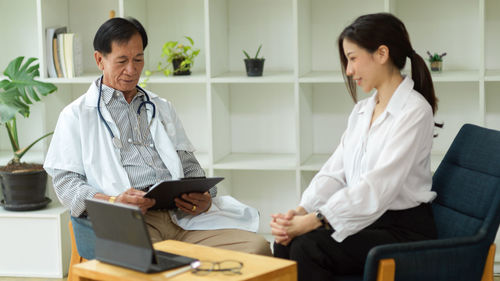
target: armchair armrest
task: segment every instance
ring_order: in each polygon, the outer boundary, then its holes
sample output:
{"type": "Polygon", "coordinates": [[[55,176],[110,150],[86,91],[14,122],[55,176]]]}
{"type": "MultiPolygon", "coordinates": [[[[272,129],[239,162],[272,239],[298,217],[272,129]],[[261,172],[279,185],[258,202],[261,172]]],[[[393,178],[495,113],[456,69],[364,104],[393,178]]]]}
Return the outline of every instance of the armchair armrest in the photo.
{"type": "Polygon", "coordinates": [[[379,262],[382,259],[394,258],[396,265],[396,270],[395,279],[408,281],[417,280],[480,280],[483,270],[489,246],[489,242],[485,240],[483,235],[478,235],[471,237],[465,237],[392,244],[378,246],[372,249],[369,253],[365,264],[364,277],[364,281],[376,281],[379,262]]]}

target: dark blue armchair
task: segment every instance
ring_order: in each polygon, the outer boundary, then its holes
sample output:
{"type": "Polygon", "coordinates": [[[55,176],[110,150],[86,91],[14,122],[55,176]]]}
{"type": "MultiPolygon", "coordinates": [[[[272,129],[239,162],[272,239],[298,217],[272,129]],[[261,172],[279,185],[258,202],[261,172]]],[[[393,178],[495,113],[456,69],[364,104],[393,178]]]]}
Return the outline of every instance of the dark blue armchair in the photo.
{"type": "Polygon", "coordinates": [[[435,219],[438,231],[438,239],[418,242],[384,245],[373,248],[369,253],[365,265],[364,276],[338,278],[338,280],[362,280],[366,281],[389,280],[419,281],[423,280],[450,281],[493,281],[493,260],[495,249],[494,241],[500,222],[500,132],[467,124],[462,127],[435,173],[433,177],[433,190],[437,192],[437,197],[432,204],[435,219]],[[394,279],[377,279],[377,274],[381,274],[378,267],[383,264],[393,271],[394,279]],[[485,268],[487,257],[489,262],[485,268]]]}

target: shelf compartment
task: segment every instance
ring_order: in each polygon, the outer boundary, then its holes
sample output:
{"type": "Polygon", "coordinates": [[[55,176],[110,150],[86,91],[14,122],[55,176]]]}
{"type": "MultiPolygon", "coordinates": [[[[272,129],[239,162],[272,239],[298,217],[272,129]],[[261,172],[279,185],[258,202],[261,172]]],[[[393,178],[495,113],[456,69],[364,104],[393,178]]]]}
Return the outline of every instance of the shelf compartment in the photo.
{"type": "MultiPolygon", "coordinates": [[[[302,163],[307,158],[314,154],[331,154],[340,143],[341,137],[347,127],[348,118],[354,106],[352,99],[343,83],[338,83],[334,84],[328,83],[317,83],[311,84],[307,83],[299,85],[299,117],[300,159],[302,163]]],[[[359,92],[358,98],[363,99],[369,96],[359,92]]]]}
{"type": "Polygon", "coordinates": [[[211,77],[219,77],[222,73],[233,72],[245,72],[244,56],[243,49],[253,58],[260,44],[263,44],[259,57],[265,58],[264,71],[265,76],[273,71],[293,73],[295,60],[295,49],[293,23],[293,1],[287,0],[277,0],[273,1],[261,0],[248,1],[244,0],[208,0],[210,48],[210,68],[211,77]]]}
{"type": "Polygon", "coordinates": [[[197,151],[204,153],[208,153],[209,149],[209,140],[210,136],[209,129],[207,105],[206,86],[205,84],[152,84],[147,86],[154,93],[171,102],[180,120],[189,139],[197,151]]]}
{"type": "Polygon", "coordinates": [[[238,153],[232,153],[213,164],[214,169],[241,170],[296,170],[296,158],[295,154],[260,154],[238,153]]]}
{"type": "MultiPolygon", "coordinates": [[[[98,71],[94,58],[93,40],[96,32],[101,25],[109,18],[109,10],[119,11],[119,0],[109,1],[91,0],[87,1],[63,0],[55,0],[53,1],[40,1],[41,4],[42,24],[41,30],[43,34],[43,53],[44,67],[41,71],[43,77],[47,77],[46,73],[45,54],[45,31],[47,27],[56,26],[66,26],[68,31],[80,34],[82,45],[83,69],[85,73],[98,71]],[[96,13],[95,7],[100,7],[96,13]]],[[[72,80],[78,83],[83,83],[82,79],[72,80]]]]}
{"type": "Polygon", "coordinates": [[[356,1],[328,0],[308,0],[306,1],[298,1],[297,17],[298,21],[297,28],[297,41],[298,45],[299,67],[298,72],[300,77],[309,72],[324,71],[341,71],[337,39],[343,29],[359,16],[365,14],[384,11],[384,0],[369,1],[355,0],[356,1]]]}
{"type": "Polygon", "coordinates": [[[283,213],[296,207],[298,203],[295,180],[296,176],[295,172],[287,171],[238,171],[218,170],[214,170],[214,176],[221,176],[225,178],[222,182],[217,185],[218,189],[218,196],[226,195],[230,195],[239,201],[258,210],[260,215],[260,226],[258,232],[263,233],[270,233],[270,229],[269,225],[271,218],[271,214],[278,213],[283,213]]]}
{"type": "Polygon", "coordinates": [[[295,79],[292,71],[264,71],[263,76],[259,77],[248,77],[245,72],[236,72],[238,71],[224,73],[210,79],[212,83],[294,83],[295,79]]]}
{"type": "Polygon", "coordinates": [[[500,2],[496,0],[484,0],[485,4],[485,18],[484,29],[485,40],[484,44],[485,62],[485,69],[489,72],[488,70],[493,69],[497,70],[494,75],[495,81],[500,81],[500,62],[498,54],[500,43],[500,2]]]}
{"type": "Polygon", "coordinates": [[[439,154],[444,154],[448,149],[461,127],[466,123],[481,125],[481,119],[484,110],[479,106],[479,82],[462,82],[460,83],[452,82],[435,83],[434,86],[436,95],[439,100],[437,113],[435,115],[435,121],[439,123],[444,123],[443,129],[435,128],[435,132],[439,135],[434,139],[433,148],[433,152],[439,154]]]}
{"type": "MultiPolygon", "coordinates": [[[[395,15],[403,21],[407,29],[414,49],[419,54],[427,61],[427,51],[434,53],[447,53],[443,63],[443,74],[445,75],[449,70],[472,71],[476,71],[480,69],[480,55],[482,52],[482,47],[480,35],[480,21],[479,14],[480,0],[473,1],[467,0],[443,0],[439,1],[427,0],[418,1],[404,0],[399,1],[394,1],[394,7],[395,15]],[[450,7],[458,7],[451,10],[450,7]],[[468,38],[468,40],[463,40],[463,38],[468,38]],[[445,14],[441,11],[447,11],[445,14]]],[[[455,81],[460,78],[453,78],[453,80],[443,80],[446,81],[455,81]]],[[[410,68],[409,59],[406,68],[410,68]]],[[[441,77],[435,79],[439,81],[441,77]]],[[[470,77],[465,79],[469,81],[470,77]]]]}
{"type": "MultiPolygon", "coordinates": [[[[37,43],[42,35],[38,34],[37,15],[37,10],[36,1],[18,1],[0,0],[0,22],[2,38],[1,54],[0,59],[0,69],[2,73],[10,61],[19,56],[32,57],[40,58],[42,51],[37,43]],[[19,20],[21,16],[23,20],[19,20]]],[[[45,32],[42,36],[45,37],[45,32]]]]}
{"type": "Polygon", "coordinates": [[[243,153],[254,154],[296,154],[296,135],[294,105],[294,84],[289,84],[212,84],[211,89],[211,98],[212,138],[214,163],[217,163],[229,154],[243,153]]]}
{"type": "Polygon", "coordinates": [[[500,81],[495,81],[493,82],[489,82],[485,84],[485,102],[486,106],[485,119],[486,127],[497,130],[500,130],[500,113],[498,109],[500,108],[500,81]]]}
{"type": "Polygon", "coordinates": [[[496,69],[497,70],[486,70],[485,77],[485,81],[500,81],[500,70],[496,69]]]}
{"type": "Polygon", "coordinates": [[[181,44],[186,44],[190,43],[183,36],[188,36],[192,38],[194,42],[194,48],[201,50],[199,54],[194,60],[193,72],[205,72],[206,66],[205,27],[205,8],[203,0],[171,0],[167,1],[159,0],[138,1],[124,0],[124,16],[131,16],[138,19],[143,25],[148,35],[148,45],[146,49],[145,66],[144,70],[155,70],[160,59],[164,63],[166,58],[161,57],[163,45],[168,41],[177,41],[181,44]]]}

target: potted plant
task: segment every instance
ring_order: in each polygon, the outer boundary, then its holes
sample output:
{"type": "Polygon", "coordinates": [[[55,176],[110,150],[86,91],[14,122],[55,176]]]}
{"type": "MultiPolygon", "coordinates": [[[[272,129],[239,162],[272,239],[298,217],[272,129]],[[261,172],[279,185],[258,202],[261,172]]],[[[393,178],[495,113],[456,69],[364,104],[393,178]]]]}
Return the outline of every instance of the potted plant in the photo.
{"type": "Polygon", "coordinates": [[[255,57],[251,58],[248,53],[244,50],[243,51],[243,52],[246,57],[244,60],[247,74],[247,76],[251,76],[253,77],[258,76],[262,76],[263,72],[263,68],[265,59],[263,58],[258,58],[258,56],[262,47],[262,43],[258,49],[256,53],[255,57]]]}
{"type": "Polygon", "coordinates": [[[431,71],[437,72],[441,72],[442,71],[442,67],[443,59],[442,59],[446,54],[446,52],[440,55],[437,53],[432,54],[428,51],[427,50],[428,57],[429,55],[428,61],[429,59],[431,71]]]}
{"type": "Polygon", "coordinates": [[[158,62],[156,70],[145,70],[146,79],[140,84],[145,87],[145,85],[151,75],[156,72],[162,72],[165,76],[174,75],[191,75],[191,69],[193,66],[195,57],[199,55],[200,49],[194,49],[194,42],[192,38],[188,36],[184,36],[188,41],[190,45],[181,44],[177,41],[168,41],[163,45],[161,57],[166,59],[166,63],[158,62]]]}
{"type": "Polygon", "coordinates": [[[50,202],[50,199],[45,197],[47,175],[41,164],[33,164],[21,162],[21,159],[29,149],[41,140],[53,133],[48,133],[37,139],[26,147],[22,148],[19,144],[16,120],[16,114],[18,113],[24,117],[29,117],[31,101],[40,101],[40,95],[45,96],[56,91],[57,87],[54,84],[37,81],[34,78],[39,76],[39,64],[31,65],[38,59],[34,58],[30,58],[23,64],[24,57],[21,56],[11,61],[3,73],[9,79],[3,79],[0,83],[0,124],[6,127],[13,153],[13,157],[6,166],[0,166],[0,183],[3,195],[3,199],[1,204],[5,209],[12,210],[31,210],[43,208],[50,202]]]}

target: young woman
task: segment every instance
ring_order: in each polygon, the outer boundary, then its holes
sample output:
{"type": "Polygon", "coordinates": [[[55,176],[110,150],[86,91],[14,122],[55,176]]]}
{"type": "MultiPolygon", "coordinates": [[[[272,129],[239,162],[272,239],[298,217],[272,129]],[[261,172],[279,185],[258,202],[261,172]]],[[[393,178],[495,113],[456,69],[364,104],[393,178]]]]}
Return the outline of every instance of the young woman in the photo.
{"type": "Polygon", "coordinates": [[[338,44],[342,67],[348,90],[356,104],[349,118],[347,127],[336,150],[313,179],[304,193],[298,207],[285,213],[273,214],[271,223],[272,233],[275,237],[274,252],[275,257],[297,260],[299,280],[331,280],[334,276],[361,273],[369,250],[378,245],[436,238],[436,230],[429,202],[437,195],[431,191],[430,157],[435,125],[433,116],[438,106],[430,74],[424,61],[412,48],[406,28],[400,20],[391,14],[380,13],[361,16],[343,30],[338,39],[338,44]],[[366,93],[377,89],[371,97],[357,102],[356,84],[366,93]],[[411,78],[400,74],[408,57],[411,62],[411,78]]]}

